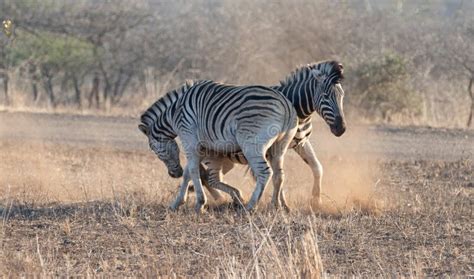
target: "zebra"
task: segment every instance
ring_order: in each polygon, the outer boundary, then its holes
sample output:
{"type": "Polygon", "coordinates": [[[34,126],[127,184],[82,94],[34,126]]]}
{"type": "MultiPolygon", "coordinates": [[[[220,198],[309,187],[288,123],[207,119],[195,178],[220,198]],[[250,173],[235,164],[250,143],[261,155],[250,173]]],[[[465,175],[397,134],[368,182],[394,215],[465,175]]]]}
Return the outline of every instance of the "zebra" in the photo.
{"type": "MultiPolygon", "coordinates": [[[[314,151],[309,139],[312,132],[312,116],[315,111],[322,117],[329,126],[332,133],[339,138],[345,131],[346,127],[343,110],[343,101],[344,93],[341,83],[343,79],[343,65],[336,61],[323,61],[299,67],[277,86],[271,86],[271,88],[280,92],[293,104],[298,116],[298,125],[297,132],[290,145],[312,170],[314,182],[312,192],[312,204],[314,208],[321,204],[321,195],[323,168],[314,151]]],[[[235,203],[241,195],[239,191],[222,181],[223,175],[233,168],[234,163],[247,164],[245,156],[241,152],[227,154],[220,157],[207,157],[204,162],[207,167],[207,172],[205,185],[221,190],[231,195],[235,203]]],[[[213,197],[221,198],[218,193],[213,193],[213,197]]],[[[289,208],[283,203],[287,210],[289,208]]]]}
{"type": "Polygon", "coordinates": [[[206,203],[206,197],[200,181],[201,161],[206,157],[213,157],[222,154],[242,152],[256,177],[256,187],[245,209],[250,211],[255,208],[272,174],[275,198],[272,202],[277,206],[285,202],[281,189],[284,178],[283,169],[284,155],[297,130],[297,114],[289,100],[279,92],[265,86],[235,86],[207,80],[205,81],[188,81],[181,87],[168,93],[157,101],[141,115],[139,128],[148,138],[150,147],[167,167],[169,175],[176,178],[183,176],[178,195],[170,207],[175,210],[186,201],[189,182],[192,180],[195,188],[196,196],[195,211],[200,212],[206,203]],[[185,169],[181,167],[176,137],[180,138],[187,161],[185,169]],[[270,154],[268,162],[265,157],[270,154]]]}

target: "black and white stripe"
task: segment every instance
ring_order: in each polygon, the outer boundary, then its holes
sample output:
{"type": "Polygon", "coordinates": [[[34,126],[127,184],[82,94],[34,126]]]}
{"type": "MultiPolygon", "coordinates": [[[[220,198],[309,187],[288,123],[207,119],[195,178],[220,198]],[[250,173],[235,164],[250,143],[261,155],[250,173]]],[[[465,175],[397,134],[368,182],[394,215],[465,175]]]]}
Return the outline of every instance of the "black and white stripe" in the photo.
{"type": "MultiPolygon", "coordinates": [[[[329,126],[333,135],[340,136],[345,132],[345,125],[343,109],[343,100],[344,92],[341,85],[343,78],[343,65],[335,61],[325,61],[306,65],[298,68],[277,86],[270,87],[281,92],[289,100],[290,100],[296,111],[298,116],[298,125],[297,132],[290,145],[312,169],[314,178],[313,195],[315,203],[319,204],[321,199],[320,195],[321,189],[322,167],[313,150],[311,144],[308,139],[312,132],[312,116],[315,111],[322,117],[329,126]]],[[[209,174],[209,183],[211,187],[218,185],[218,188],[230,192],[224,186],[230,186],[222,183],[222,176],[232,168],[233,163],[246,164],[246,160],[242,153],[229,153],[220,158],[216,157],[206,159],[205,162],[208,168],[209,174]]]]}
{"type": "Polygon", "coordinates": [[[345,124],[342,103],[342,99],[344,95],[341,85],[343,78],[343,65],[336,61],[326,61],[317,63],[310,64],[300,67],[293,72],[278,86],[272,86],[271,88],[278,90],[290,100],[297,112],[299,121],[298,130],[295,140],[300,141],[308,137],[311,133],[311,120],[312,116],[315,111],[323,118],[330,127],[332,132],[337,136],[343,135],[345,128],[345,124]]]}
{"type": "MultiPolygon", "coordinates": [[[[205,158],[222,157],[222,154],[242,153],[256,177],[257,185],[250,201],[247,205],[247,209],[252,210],[260,198],[264,188],[273,172],[275,205],[286,204],[281,194],[283,157],[297,130],[297,114],[289,100],[279,92],[270,88],[262,86],[235,86],[218,83],[211,81],[187,82],[179,89],[171,91],[152,105],[141,117],[140,130],[148,136],[150,147],[166,165],[171,176],[176,177],[183,175],[183,182],[180,187],[180,193],[172,206],[174,210],[185,200],[189,181],[193,180],[197,195],[196,210],[200,211],[205,202],[205,196],[202,190],[199,171],[201,161],[205,158]],[[179,160],[179,149],[175,140],[176,136],[180,138],[188,162],[183,172],[179,160]],[[270,153],[268,162],[265,156],[270,153]]],[[[240,191],[232,192],[235,198],[241,200],[240,191]]]]}

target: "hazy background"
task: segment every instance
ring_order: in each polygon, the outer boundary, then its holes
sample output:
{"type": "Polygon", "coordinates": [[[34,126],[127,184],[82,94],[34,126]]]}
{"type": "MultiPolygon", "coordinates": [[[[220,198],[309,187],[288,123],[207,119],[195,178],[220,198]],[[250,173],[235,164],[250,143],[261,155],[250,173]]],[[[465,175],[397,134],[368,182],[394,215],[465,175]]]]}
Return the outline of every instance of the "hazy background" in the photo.
{"type": "Polygon", "coordinates": [[[299,65],[326,59],[337,59],[344,64],[346,79],[343,85],[347,95],[345,107],[350,122],[389,122],[397,124],[416,124],[465,128],[472,117],[474,66],[474,1],[374,0],[333,1],[307,0],[284,1],[260,0],[132,1],[108,1],[76,0],[52,1],[0,0],[0,19],[13,19],[15,29],[11,40],[1,33],[0,44],[0,105],[5,109],[18,109],[137,115],[164,93],[189,79],[207,79],[240,84],[276,84],[299,65]]]}

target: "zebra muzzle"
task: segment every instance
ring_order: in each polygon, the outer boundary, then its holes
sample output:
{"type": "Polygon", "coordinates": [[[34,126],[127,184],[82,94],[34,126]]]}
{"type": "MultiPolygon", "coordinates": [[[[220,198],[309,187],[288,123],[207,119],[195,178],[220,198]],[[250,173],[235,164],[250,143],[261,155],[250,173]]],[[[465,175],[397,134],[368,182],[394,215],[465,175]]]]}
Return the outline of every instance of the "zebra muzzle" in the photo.
{"type": "Polygon", "coordinates": [[[346,127],[345,122],[341,116],[336,116],[335,120],[334,125],[331,125],[330,129],[333,134],[338,137],[345,133],[346,127]]]}
{"type": "Polygon", "coordinates": [[[169,170],[168,173],[171,177],[175,178],[179,178],[182,177],[183,173],[183,169],[181,168],[178,169],[173,171],[169,170]]]}

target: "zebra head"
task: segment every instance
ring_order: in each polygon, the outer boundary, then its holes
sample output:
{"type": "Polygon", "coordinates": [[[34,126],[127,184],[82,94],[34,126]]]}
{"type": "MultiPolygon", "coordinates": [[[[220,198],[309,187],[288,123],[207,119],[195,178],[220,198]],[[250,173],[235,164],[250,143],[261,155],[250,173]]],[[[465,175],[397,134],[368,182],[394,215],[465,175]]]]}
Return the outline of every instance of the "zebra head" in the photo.
{"type": "Polygon", "coordinates": [[[168,137],[162,137],[154,136],[149,126],[143,124],[139,124],[139,128],[148,138],[150,147],[158,157],[166,166],[168,170],[169,175],[174,178],[180,178],[183,174],[183,169],[181,166],[179,156],[179,148],[177,143],[175,139],[168,137]]]}
{"type": "Polygon", "coordinates": [[[343,76],[343,65],[335,61],[329,61],[316,64],[312,66],[310,71],[311,75],[315,80],[317,96],[314,100],[315,103],[313,104],[317,111],[329,126],[332,133],[339,138],[345,131],[346,127],[343,110],[343,102],[344,92],[341,83],[343,76]]]}

